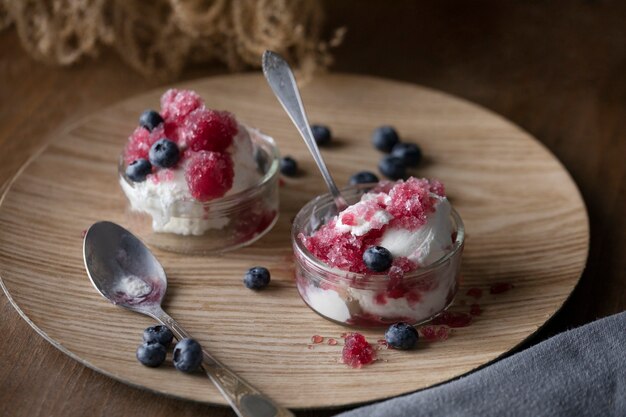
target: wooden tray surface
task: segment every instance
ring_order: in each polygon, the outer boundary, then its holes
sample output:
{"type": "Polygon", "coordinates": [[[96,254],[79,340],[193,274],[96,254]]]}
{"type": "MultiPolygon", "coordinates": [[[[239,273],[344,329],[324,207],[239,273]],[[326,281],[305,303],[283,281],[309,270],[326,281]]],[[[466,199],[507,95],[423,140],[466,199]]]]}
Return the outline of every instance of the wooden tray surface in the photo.
{"type": "MultiPolygon", "coordinates": [[[[191,257],[154,250],[168,274],[169,286],[164,307],[218,358],[283,405],[295,408],[338,406],[376,400],[413,391],[462,375],[499,357],[532,334],[556,312],[574,288],[586,263],[589,231],[586,210],[576,186],[562,165],[534,138],[503,118],[464,100],[418,86],[367,77],[348,75],[321,75],[301,90],[311,122],[329,124],[337,140],[322,152],[338,183],[345,184],[352,173],[365,169],[375,171],[380,155],[369,143],[372,130],[382,124],[393,124],[405,140],[419,143],[427,159],[412,175],[438,178],[444,182],[451,200],[465,221],[467,236],[463,267],[463,284],[452,310],[467,311],[471,300],[464,294],[469,287],[482,287],[484,296],[478,301],[483,311],[469,327],[455,329],[448,341],[422,344],[415,352],[380,350],[378,363],[355,371],[340,364],[342,333],[348,330],[317,315],[302,302],[294,285],[289,232],[291,219],[305,202],[326,189],[300,137],[259,74],[218,77],[195,81],[178,86],[198,90],[209,107],[231,110],[243,122],[275,137],[283,155],[292,155],[300,164],[303,174],[282,186],[280,220],[271,232],[252,246],[220,257],[191,257]],[[253,265],[265,265],[272,271],[272,286],[256,294],[241,284],[243,272],[253,265]],[[505,294],[489,295],[489,286],[502,281],[516,286],[505,294]],[[312,335],[338,338],[339,345],[311,345],[312,335]]],[[[92,368],[127,383],[174,396],[211,403],[226,403],[204,375],[187,376],[176,371],[171,364],[155,370],[141,366],[134,357],[143,329],[152,323],[148,318],[114,307],[96,293],[86,275],[82,258],[82,232],[93,222],[106,219],[124,224],[125,198],[117,182],[116,160],[142,109],[157,107],[161,90],[129,99],[97,113],[52,138],[49,145],[20,171],[3,197],[0,209],[0,278],[6,294],[25,320],[56,347],[92,368]]],[[[384,329],[363,331],[372,343],[382,338],[384,329]]]]}

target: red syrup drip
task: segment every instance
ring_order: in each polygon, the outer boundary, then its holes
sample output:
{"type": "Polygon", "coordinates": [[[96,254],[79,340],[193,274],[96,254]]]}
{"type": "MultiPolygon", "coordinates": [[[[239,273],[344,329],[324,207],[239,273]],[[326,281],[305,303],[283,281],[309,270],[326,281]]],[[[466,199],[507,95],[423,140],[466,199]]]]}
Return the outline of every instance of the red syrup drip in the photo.
{"type": "Polygon", "coordinates": [[[342,354],[343,363],[353,368],[360,368],[373,362],[376,360],[376,352],[372,346],[368,343],[363,335],[359,333],[351,333],[346,336],[342,354]]]}
{"type": "Polygon", "coordinates": [[[490,288],[490,294],[501,294],[506,292],[514,288],[514,285],[510,283],[504,282],[500,283],[493,284],[490,288]]]}
{"type": "Polygon", "coordinates": [[[482,314],[482,310],[479,304],[475,303],[470,306],[470,309],[469,314],[473,316],[479,316],[482,314]]]}
{"type": "Polygon", "coordinates": [[[338,344],[337,340],[333,338],[329,338],[327,342],[329,346],[330,345],[333,346],[338,344]]]}
{"type": "Polygon", "coordinates": [[[472,316],[466,313],[458,312],[444,311],[438,316],[433,319],[431,323],[435,325],[445,325],[453,328],[457,328],[466,327],[470,325],[472,321],[472,316]]]}
{"type": "Polygon", "coordinates": [[[420,336],[426,341],[430,342],[443,341],[447,340],[451,332],[451,329],[445,326],[425,325],[427,326],[422,326],[419,330],[420,336]]]}
{"type": "Polygon", "coordinates": [[[279,178],[278,183],[279,187],[283,188],[286,184],[285,180],[283,178],[279,178]]]}
{"type": "Polygon", "coordinates": [[[313,335],[311,338],[311,342],[314,344],[319,344],[323,342],[324,338],[323,336],[317,335],[313,335]]]}
{"type": "Polygon", "coordinates": [[[466,293],[467,296],[477,299],[481,298],[483,292],[482,289],[475,287],[468,289],[466,293]]]}
{"type": "Polygon", "coordinates": [[[83,231],[82,229],[81,236],[83,238],[85,237],[87,233],[87,229],[84,229],[83,231]]]}

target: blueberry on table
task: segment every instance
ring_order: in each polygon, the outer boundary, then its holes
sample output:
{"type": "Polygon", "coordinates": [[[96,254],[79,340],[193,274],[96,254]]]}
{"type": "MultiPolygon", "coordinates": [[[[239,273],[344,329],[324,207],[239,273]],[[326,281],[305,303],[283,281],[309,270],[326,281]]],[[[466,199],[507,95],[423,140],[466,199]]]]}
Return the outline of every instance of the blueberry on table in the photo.
{"type": "Polygon", "coordinates": [[[141,115],[139,119],[139,125],[143,127],[149,131],[151,131],[159,125],[164,122],[162,116],[157,112],[153,110],[145,110],[141,115]]]}
{"type": "Polygon", "coordinates": [[[393,148],[396,144],[400,142],[399,136],[395,129],[390,126],[386,125],[378,128],[373,132],[372,137],[372,142],[375,148],[383,152],[387,153],[391,152],[393,148]]]}
{"type": "Polygon", "coordinates": [[[128,165],[125,172],[127,177],[134,182],[141,182],[145,181],[146,177],[151,173],[152,166],[148,160],[144,159],[137,159],[128,165]]]}
{"type": "Polygon", "coordinates": [[[371,183],[375,183],[379,182],[379,178],[373,173],[369,171],[361,171],[351,176],[349,182],[350,185],[364,184],[371,183]]]}
{"type": "Polygon", "coordinates": [[[298,168],[297,162],[290,156],[286,156],[280,159],[280,170],[283,175],[291,177],[295,176],[297,174],[298,168]]]}
{"type": "Polygon", "coordinates": [[[159,343],[165,347],[169,346],[173,339],[173,335],[171,331],[165,326],[161,325],[157,325],[146,328],[143,333],[143,338],[144,342],[159,343]]]}
{"type": "Polygon", "coordinates": [[[411,349],[415,347],[418,341],[419,337],[417,330],[409,324],[404,322],[400,322],[394,324],[389,327],[385,334],[385,339],[388,345],[396,349],[405,350],[411,349]]]}
{"type": "Polygon", "coordinates": [[[363,254],[363,260],[367,268],[373,271],[378,272],[383,272],[387,270],[391,267],[393,259],[391,252],[387,249],[381,246],[372,246],[366,250],[363,254]]]}
{"type": "Polygon", "coordinates": [[[145,342],[139,346],[136,352],[136,356],[139,362],[146,366],[151,367],[157,367],[161,365],[164,361],[166,357],[166,348],[159,343],[155,342],[145,342]]]}
{"type": "Polygon", "coordinates": [[[402,179],[406,177],[406,167],[402,159],[395,156],[389,155],[382,158],[378,165],[379,171],[386,177],[395,180],[402,179]]]}
{"type": "Polygon", "coordinates": [[[173,362],[175,367],[180,371],[187,373],[193,372],[198,369],[202,361],[202,357],[203,357],[201,345],[194,339],[187,338],[178,342],[175,347],[173,353],[173,362]]]}
{"type": "Polygon", "coordinates": [[[265,288],[270,282],[270,273],[268,269],[263,267],[253,267],[248,270],[245,275],[243,281],[245,286],[250,289],[257,290],[265,288]]]}
{"type": "Polygon", "coordinates": [[[324,125],[313,124],[315,125],[311,125],[311,129],[314,139],[318,145],[322,146],[327,144],[331,142],[332,137],[330,129],[324,125]]]}
{"type": "Polygon", "coordinates": [[[407,167],[414,167],[418,165],[422,157],[422,153],[420,148],[416,144],[410,143],[397,143],[393,148],[391,154],[392,156],[400,158],[407,167]]]}
{"type": "Polygon", "coordinates": [[[151,163],[156,166],[163,168],[168,168],[173,166],[179,161],[180,152],[176,143],[166,138],[160,139],[152,145],[149,151],[149,158],[151,163]]]}

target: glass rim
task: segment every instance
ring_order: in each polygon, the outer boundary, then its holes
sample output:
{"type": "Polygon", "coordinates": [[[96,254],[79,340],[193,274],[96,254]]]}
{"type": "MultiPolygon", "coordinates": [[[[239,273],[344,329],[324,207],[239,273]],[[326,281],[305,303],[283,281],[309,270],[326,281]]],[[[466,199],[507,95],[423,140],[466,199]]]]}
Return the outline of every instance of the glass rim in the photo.
{"type": "MultiPolygon", "coordinates": [[[[183,198],[175,201],[173,204],[177,204],[181,203],[188,204],[197,204],[205,207],[210,206],[213,208],[221,206],[231,206],[249,198],[257,193],[262,192],[263,188],[278,174],[280,156],[277,145],[274,139],[270,136],[263,134],[260,130],[239,124],[247,130],[253,142],[261,142],[269,147],[269,155],[271,159],[271,163],[266,173],[260,179],[257,183],[247,188],[230,195],[203,202],[190,198],[183,198]]],[[[122,151],[118,159],[118,174],[130,187],[134,188],[134,184],[126,175],[125,170],[126,164],[124,158],[124,151],[122,151]]]]}
{"type": "MultiPolygon", "coordinates": [[[[371,274],[354,272],[333,267],[318,258],[308,250],[298,236],[302,232],[302,222],[308,220],[315,209],[323,209],[334,203],[332,195],[328,193],[320,195],[306,203],[297,214],[293,221],[291,233],[292,245],[305,260],[314,266],[318,273],[323,273],[331,275],[336,279],[332,281],[321,275],[317,276],[321,280],[337,283],[337,281],[347,283],[350,287],[356,282],[375,285],[377,284],[386,285],[389,278],[389,274],[371,274]]],[[[456,237],[451,250],[437,260],[425,266],[405,274],[404,279],[413,281],[419,279],[440,268],[461,251],[464,245],[465,233],[464,223],[456,210],[451,206],[451,217],[456,227],[456,237]]],[[[342,188],[341,192],[345,195],[357,191],[365,191],[374,187],[379,183],[367,183],[342,188]]]]}

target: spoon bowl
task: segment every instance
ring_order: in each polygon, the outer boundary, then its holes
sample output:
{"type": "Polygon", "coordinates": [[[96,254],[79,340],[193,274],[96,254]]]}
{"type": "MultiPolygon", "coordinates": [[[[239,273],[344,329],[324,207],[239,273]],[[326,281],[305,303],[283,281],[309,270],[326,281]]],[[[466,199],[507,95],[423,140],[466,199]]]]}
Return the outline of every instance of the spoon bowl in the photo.
{"type": "Polygon", "coordinates": [[[140,240],[127,230],[116,224],[105,220],[92,225],[85,235],[83,248],[85,265],[90,279],[95,288],[106,298],[115,304],[139,312],[154,310],[154,306],[160,306],[167,287],[167,280],[163,267],[153,254],[140,240]],[[138,297],[126,294],[124,290],[129,282],[138,285],[147,292],[138,297]]]}

